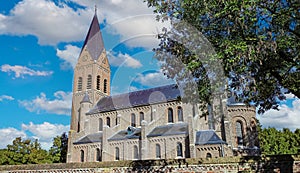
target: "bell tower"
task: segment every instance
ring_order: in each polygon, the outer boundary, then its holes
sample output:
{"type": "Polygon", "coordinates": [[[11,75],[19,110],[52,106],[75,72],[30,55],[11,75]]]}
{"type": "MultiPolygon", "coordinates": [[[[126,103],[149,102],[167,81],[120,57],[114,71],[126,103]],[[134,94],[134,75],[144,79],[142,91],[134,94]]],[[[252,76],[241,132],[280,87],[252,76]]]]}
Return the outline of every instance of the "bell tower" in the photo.
{"type": "Polygon", "coordinates": [[[87,133],[84,130],[85,113],[82,112],[81,103],[88,99],[90,104],[90,108],[95,105],[100,98],[110,95],[110,66],[108,61],[98,20],[97,15],[95,9],[95,14],[93,18],[77,62],[76,66],[74,70],[73,89],[72,106],[71,119],[71,123],[69,135],[69,144],[71,144],[75,141],[87,133]]]}
{"type": "Polygon", "coordinates": [[[103,41],[97,16],[96,11],[92,21],[84,43],[75,68],[74,71],[73,88],[72,111],[72,115],[71,130],[80,131],[78,128],[78,115],[77,115],[80,104],[85,94],[88,93],[89,98],[93,106],[101,97],[110,96],[110,66],[107,57],[106,52],[103,41]]]}

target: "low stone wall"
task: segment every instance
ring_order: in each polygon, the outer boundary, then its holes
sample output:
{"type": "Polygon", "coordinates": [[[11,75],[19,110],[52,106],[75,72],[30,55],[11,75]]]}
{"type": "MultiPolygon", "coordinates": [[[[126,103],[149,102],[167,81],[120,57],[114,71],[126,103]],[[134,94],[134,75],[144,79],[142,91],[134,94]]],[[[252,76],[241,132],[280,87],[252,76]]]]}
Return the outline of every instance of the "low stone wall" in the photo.
{"type": "Polygon", "coordinates": [[[135,161],[100,162],[90,163],[77,163],[55,164],[24,165],[14,165],[0,166],[0,172],[3,173],[106,173],[113,172],[111,173],[144,172],[160,172],[166,173],[170,172],[199,173],[233,173],[260,172],[273,173],[277,172],[286,173],[300,173],[300,157],[298,156],[284,155],[282,156],[254,157],[235,157],[211,159],[208,160],[204,159],[189,159],[167,160],[157,160],[135,161]]]}

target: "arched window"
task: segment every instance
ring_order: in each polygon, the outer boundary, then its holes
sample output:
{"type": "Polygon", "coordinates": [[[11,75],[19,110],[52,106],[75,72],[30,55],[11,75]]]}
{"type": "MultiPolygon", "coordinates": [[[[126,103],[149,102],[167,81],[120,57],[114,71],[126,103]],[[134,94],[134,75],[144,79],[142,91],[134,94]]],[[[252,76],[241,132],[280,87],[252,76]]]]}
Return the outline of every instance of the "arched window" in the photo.
{"type": "Polygon", "coordinates": [[[80,131],[80,122],[78,120],[77,127],[77,133],[81,132],[80,131]]]}
{"type": "Polygon", "coordinates": [[[97,90],[100,90],[100,75],[98,75],[97,78],[97,83],[96,84],[97,90]]]}
{"type": "Polygon", "coordinates": [[[172,108],[168,108],[168,123],[173,123],[174,122],[173,117],[173,109],[172,108]]]}
{"type": "Polygon", "coordinates": [[[120,155],[119,157],[120,152],[119,154],[119,148],[117,146],[115,149],[115,160],[120,160],[120,155]]]}
{"type": "Polygon", "coordinates": [[[88,75],[87,82],[87,89],[91,89],[92,87],[92,76],[90,75],[88,75]]]}
{"type": "Polygon", "coordinates": [[[177,144],[177,157],[183,157],[182,146],[182,145],[179,141],[177,144]]]}
{"type": "Polygon", "coordinates": [[[82,91],[82,77],[79,77],[78,80],[78,91],[82,91]]]}
{"type": "Polygon", "coordinates": [[[133,150],[133,157],[134,159],[138,159],[138,148],[135,144],[133,150]]]}
{"type": "Polygon", "coordinates": [[[239,145],[243,145],[243,138],[244,140],[243,131],[243,125],[241,121],[237,121],[236,124],[236,136],[237,144],[239,145]]]}
{"type": "Polygon", "coordinates": [[[103,122],[102,118],[99,118],[99,131],[103,131],[103,122]]]}
{"type": "Polygon", "coordinates": [[[102,161],[102,154],[100,149],[98,147],[96,150],[96,161],[102,161]]]}
{"type": "Polygon", "coordinates": [[[107,93],[107,79],[104,79],[103,87],[104,86],[103,92],[106,93],[107,93]]]}
{"type": "Polygon", "coordinates": [[[107,117],[106,120],[106,124],[109,128],[110,126],[110,117],[107,117]]]}
{"type": "Polygon", "coordinates": [[[156,158],[161,158],[161,148],[159,144],[156,144],[156,158]]]}
{"type": "Polygon", "coordinates": [[[136,127],[136,117],[134,113],[132,113],[131,116],[131,125],[132,127],[136,127]]]}
{"type": "Polygon", "coordinates": [[[80,150],[80,161],[83,162],[84,162],[84,151],[82,150],[80,150]]]}
{"type": "Polygon", "coordinates": [[[81,132],[80,131],[80,127],[81,129],[80,124],[80,117],[81,119],[80,114],[80,110],[78,110],[78,115],[77,128],[77,133],[81,132]]]}
{"type": "Polygon", "coordinates": [[[177,111],[178,117],[178,121],[184,122],[183,121],[183,112],[182,107],[178,107],[177,111]]]}
{"type": "Polygon", "coordinates": [[[115,125],[118,125],[118,120],[119,122],[118,117],[119,116],[116,116],[115,121],[115,125]]]}
{"type": "Polygon", "coordinates": [[[206,156],[207,160],[208,159],[212,158],[212,154],[211,153],[207,153],[206,156]]]}
{"type": "Polygon", "coordinates": [[[141,111],[139,115],[140,115],[139,119],[140,117],[140,127],[142,124],[143,119],[144,121],[144,113],[142,112],[141,111]]]}

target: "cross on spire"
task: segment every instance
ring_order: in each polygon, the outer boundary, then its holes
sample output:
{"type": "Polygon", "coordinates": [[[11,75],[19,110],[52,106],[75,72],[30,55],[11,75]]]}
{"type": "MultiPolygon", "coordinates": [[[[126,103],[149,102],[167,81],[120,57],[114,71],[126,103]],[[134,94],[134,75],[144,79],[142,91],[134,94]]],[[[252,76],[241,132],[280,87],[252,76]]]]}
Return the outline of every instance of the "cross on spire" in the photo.
{"type": "Polygon", "coordinates": [[[95,16],[97,13],[97,5],[95,3],[95,16]]]}

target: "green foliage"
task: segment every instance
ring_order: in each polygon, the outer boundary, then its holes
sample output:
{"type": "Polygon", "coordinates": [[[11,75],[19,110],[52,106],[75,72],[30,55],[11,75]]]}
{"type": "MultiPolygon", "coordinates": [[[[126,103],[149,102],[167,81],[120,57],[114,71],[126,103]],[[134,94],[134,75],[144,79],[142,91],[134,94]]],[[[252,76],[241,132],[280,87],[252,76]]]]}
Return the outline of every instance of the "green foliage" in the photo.
{"type": "MultiPolygon", "coordinates": [[[[195,38],[200,36],[190,29],[191,27],[200,32],[207,38],[215,50],[216,57],[222,62],[223,68],[225,75],[229,80],[229,89],[235,93],[239,100],[249,104],[254,102],[259,108],[259,114],[269,109],[278,109],[278,101],[286,99],[285,93],[292,93],[300,99],[300,62],[299,58],[300,38],[300,1],[296,0],[276,0],[272,1],[266,0],[245,0],[241,1],[235,0],[228,1],[224,0],[210,0],[206,1],[200,0],[145,0],[149,7],[154,7],[157,14],[157,19],[163,21],[170,20],[173,27],[171,30],[164,29],[162,33],[158,37],[161,41],[159,47],[154,49],[157,57],[163,63],[162,68],[166,75],[179,81],[186,82],[186,76],[182,75],[187,73],[186,71],[190,70],[197,83],[200,99],[204,101],[209,101],[208,97],[212,92],[211,85],[209,85],[207,76],[211,75],[208,70],[203,68],[207,64],[201,57],[201,53],[191,50],[184,41],[178,42],[178,38],[173,36],[177,34],[189,41],[189,44],[196,44],[198,48],[207,45],[200,42],[195,42],[195,38]],[[186,22],[186,27],[176,27],[177,22],[186,22]]],[[[186,86],[186,90],[190,89],[186,86]]]]}
{"type": "Polygon", "coordinates": [[[262,151],[263,154],[268,155],[290,154],[299,154],[300,148],[300,129],[296,129],[295,132],[290,131],[290,130],[285,128],[282,130],[277,130],[274,128],[264,128],[266,129],[261,129],[259,133],[260,147],[262,151]]]}
{"type": "Polygon", "coordinates": [[[0,150],[0,165],[9,165],[32,164],[55,163],[65,163],[66,161],[67,147],[67,143],[68,139],[66,134],[64,133],[60,136],[58,136],[53,139],[53,145],[50,149],[49,151],[42,149],[40,144],[37,139],[33,141],[28,139],[22,140],[22,138],[21,137],[17,137],[10,145],[7,145],[7,148],[3,149],[0,150]]]}
{"type": "Polygon", "coordinates": [[[68,138],[65,132],[60,136],[58,136],[53,139],[53,144],[49,151],[49,153],[52,157],[51,159],[53,163],[65,163],[66,161],[67,152],[68,138]]]}
{"type": "Polygon", "coordinates": [[[37,140],[33,141],[29,140],[30,139],[22,140],[21,137],[17,137],[13,142],[11,145],[7,145],[7,148],[0,151],[1,160],[0,161],[1,164],[13,165],[24,164],[32,164],[47,163],[51,163],[49,156],[46,150],[41,149],[41,147],[37,140]]]}

